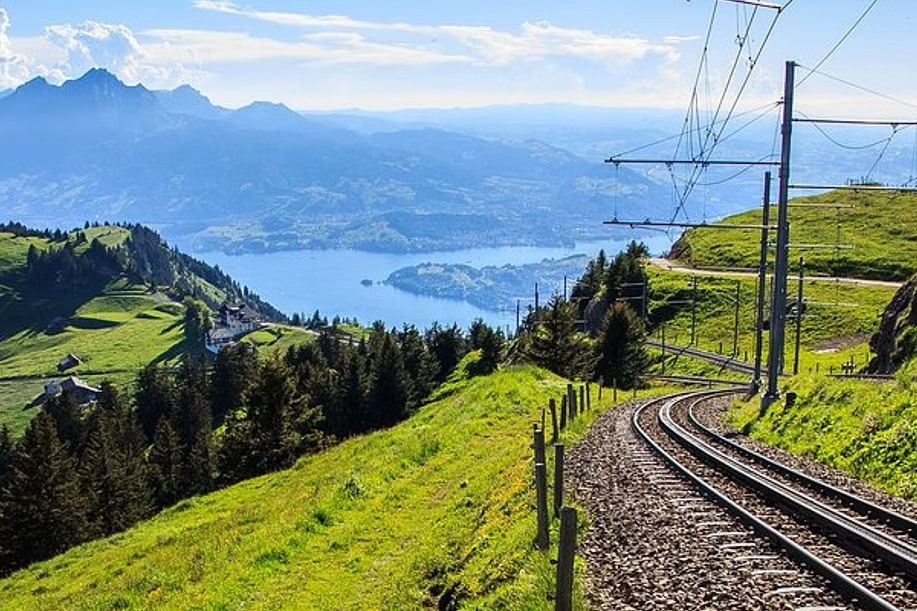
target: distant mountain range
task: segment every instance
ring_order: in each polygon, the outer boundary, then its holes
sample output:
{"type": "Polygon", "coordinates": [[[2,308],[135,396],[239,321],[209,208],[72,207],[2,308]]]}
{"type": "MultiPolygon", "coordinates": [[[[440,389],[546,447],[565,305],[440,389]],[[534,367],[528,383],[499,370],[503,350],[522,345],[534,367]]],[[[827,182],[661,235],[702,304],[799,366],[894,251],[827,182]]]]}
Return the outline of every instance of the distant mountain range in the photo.
{"type": "Polygon", "coordinates": [[[171,241],[196,250],[258,251],[305,247],[342,247],[403,252],[491,245],[557,245],[608,234],[601,222],[617,213],[644,218],[665,192],[658,184],[624,167],[615,173],[599,159],[589,161],[538,140],[510,143],[428,127],[408,127],[371,133],[354,131],[325,116],[306,117],[282,105],[258,102],[237,110],[221,109],[188,85],[169,91],[151,91],[141,85],[127,86],[105,70],[93,69],[78,79],[55,86],[38,77],[0,98],[0,132],[4,133],[0,173],[0,203],[4,216],[34,224],[70,226],[89,220],[140,222],[156,227],[171,241]]]}
{"type": "MultiPolygon", "coordinates": [[[[373,251],[408,252],[505,245],[555,246],[609,237],[610,229],[601,222],[616,216],[621,220],[668,219],[680,203],[681,169],[655,165],[603,164],[605,156],[633,149],[630,157],[670,158],[680,123],[679,112],[588,108],[559,105],[401,111],[393,113],[342,112],[302,115],[280,104],[257,102],[236,110],[219,107],[187,84],[170,91],[150,91],[142,85],[127,86],[105,70],[93,69],[78,79],[55,86],[39,77],[0,95],[0,216],[38,226],[71,227],[87,220],[137,222],[155,227],[171,242],[187,250],[262,251],[298,248],[354,248],[373,251]]],[[[793,179],[808,184],[839,184],[848,179],[876,179],[894,184],[917,179],[912,140],[870,150],[859,145],[876,134],[834,130],[829,135],[846,149],[801,124],[795,129],[793,179]]],[[[704,169],[683,220],[712,220],[760,204],[762,171],[731,167],[704,169]]],[[[717,151],[729,159],[762,159],[775,147],[773,121],[745,121],[747,128],[727,131],[717,151]]]]}

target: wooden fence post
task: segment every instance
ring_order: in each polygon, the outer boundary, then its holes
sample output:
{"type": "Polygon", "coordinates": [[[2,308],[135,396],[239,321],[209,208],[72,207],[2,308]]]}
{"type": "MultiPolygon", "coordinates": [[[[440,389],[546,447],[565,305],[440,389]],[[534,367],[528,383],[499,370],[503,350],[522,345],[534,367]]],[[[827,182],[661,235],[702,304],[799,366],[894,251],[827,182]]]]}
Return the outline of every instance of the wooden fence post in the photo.
{"type": "Polygon", "coordinates": [[[591,386],[589,382],[587,382],[586,385],[586,408],[587,410],[591,410],[591,386]]]}
{"type": "Polygon", "coordinates": [[[544,431],[546,423],[546,409],[543,407],[541,411],[541,430],[544,431]]]}
{"type": "Polygon", "coordinates": [[[539,550],[547,550],[549,545],[547,494],[546,467],[544,463],[536,463],[535,468],[536,497],[537,507],[537,536],[536,543],[539,550]]]}
{"type": "Polygon", "coordinates": [[[581,384],[579,387],[579,407],[580,413],[584,412],[586,408],[585,391],[585,387],[581,384]]]}
{"type": "Polygon", "coordinates": [[[574,557],[576,545],[577,511],[573,508],[563,506],[561,514],[561,523],[556,575],[557,586],[555,600],[555,611],[573,611],[573,591],[574,557]]]}
{"type": "Polygon", "coordinates": [[[600,375],[598,382],[599,386],[598,395],[598,400],[601,400],[602,397],[602,393],[604,385],[604,377],[600,375]]]}
{"type": "Polygon", "coordinates": [[[567,421],[567,397],[563,395],[561,402],[560,429],[565,429],[567,421]]]}
{"type": "Polygon", "coordinates": [[[555,455],[555,474],[553,486],[553,504],[555,516],[560,516],[563,503],[563,490],[564,450],[564,445],[561,443],[554,443],[555,455]]]}
{"type": "Polygon", "coordinates": [[[577,414],[576,397],[575,391],[572,383],[568,383],[567,386],[568,406],[571,420],[575,418],[577,414]]]}
{"type": "Polygon", "coordinates": [[[616,378],[613,378],[612,382],[613,396],[613,402],[617,404],[617,382],[616,378]]]}
{"type": "Polygon", "coordinates": [[[549,401],[549,409],[551,414],[552,428],[552,443],[556,443],[559,437],[558,422],[556,410],[556,401],[553,397],[549,401]]]}
{"type": "Polygon", "coordinates": [[[544,429],[539,429],[536,424],[533,432],[534,454],[534,462],[545,464],[545,450],[544,429]]]}

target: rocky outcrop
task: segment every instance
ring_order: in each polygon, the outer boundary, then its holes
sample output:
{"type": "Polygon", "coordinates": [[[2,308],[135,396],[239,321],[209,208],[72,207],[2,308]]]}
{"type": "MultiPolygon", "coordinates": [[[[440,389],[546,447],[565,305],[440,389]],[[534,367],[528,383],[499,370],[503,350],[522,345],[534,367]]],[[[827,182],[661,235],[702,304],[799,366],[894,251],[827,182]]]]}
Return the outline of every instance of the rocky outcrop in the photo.
{"type": "Polygon", "coordinates": [[[869,362],[868,373],[888,374],[893,372],[903,363],[913,356],[917,347],[917,304],[914,299],[917,294],[917,275],[910,278],[896,293],[892,300],[884,310],[878,331],[870,338],[870,348],[876,356],[869,362]]]}

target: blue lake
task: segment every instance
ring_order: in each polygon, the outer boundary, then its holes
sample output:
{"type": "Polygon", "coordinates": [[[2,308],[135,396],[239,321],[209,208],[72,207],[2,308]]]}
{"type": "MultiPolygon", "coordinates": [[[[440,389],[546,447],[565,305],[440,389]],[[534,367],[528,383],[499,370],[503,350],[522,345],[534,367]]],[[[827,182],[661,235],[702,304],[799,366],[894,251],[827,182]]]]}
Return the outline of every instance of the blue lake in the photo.
{"type": "MultiPolygon", "coordinates": [[[[397,269],[426,262],[464,264],[476,267],[526,264],[581,254],[595,256],[602,247],[611,256],[624,248],[627,241],[608,241],[577,244],[574,248],[514,247],[483,248],[416,254],[391,254],[344,250],[305,250],[255,254],[230,255],[220,252],[195,253],[195,257],[215,265],[289,315],[299,311],[309,317],[317,308],[323,316],[355,318],[365,325],[379,319],[390,327],[409,322],[421,329],[427,328],[435,321],[445,324],[457,323],[465,329],[477,317],[503,329],[515,327],[516,311],[488,311],[461,301],[419,296],[384,285],[382,281],[397,269]]],[[[668,237],[642,238],[654,254],[670,247],[668,237]]],[[[553,292],[561,292],[562,286],[538,286],[542,299],[547,300],[553,292]]]]}

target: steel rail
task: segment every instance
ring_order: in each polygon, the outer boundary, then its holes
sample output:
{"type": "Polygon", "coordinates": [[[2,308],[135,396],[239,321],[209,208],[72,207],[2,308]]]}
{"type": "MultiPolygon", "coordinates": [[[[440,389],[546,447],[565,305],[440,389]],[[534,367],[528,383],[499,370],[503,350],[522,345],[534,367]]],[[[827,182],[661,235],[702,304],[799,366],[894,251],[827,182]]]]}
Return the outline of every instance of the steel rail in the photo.
{"type": "Polygon", "coordinates": [[[652,439],[651,435],[640,426],[639,419],[645,409],[653,405],[660,404],[664,407],[689,398],[711,398],[720,394],[728,394],[724,391],[698,391],[655,400],[644,405],[637,409],[632,419],[632,428],[653,450],[664,458],[674,469],[700,489],[714,502],[724,507],[760,535],[769,540],[778,548],[828,581],[837,593],[868,611],[900,611],[897,607],[791,539],[710,485],[652,439]]]}
{"type": "Polygon", "coordinates": [[[801,483],[821,493],[835,498],[862,515],[877,519],[882,522],[913,537],[917,537],[917,521],[885,507],[877,505],[869,501],[814,477],[809,476],[782,463],[735,442],[711,429],[699,421],[694,411],[695,404],[687,410],[691,423],[716,442],[727,447],[744,456],[754,460],[774,471],[801,483]]]}
{"type": "Polygon", "coordinates": [[[648,340],[644,343],[651,347],[661,349],[665,346],[666,350],[673,354],[693,356],[702,359],[726,369],[730,369],[739,373],[750,374],[754,374],[754,367],[746,363],[739,361],[734,357],[730,357],[709,352],[687,346],[679,346],[672,344],[663,344],[655,340],[648,340]]]}
{"type": "Polygon", "coordinates": [[[668,403],[661,408],[658,415],[660,426],[676,441],[701,460],[762,495],[771,502],[779,505],[827,530],[841,534],[844,540],[894,571],[900,571],[913,581],[917,581],[917,548],[887,535],[869,526],[855,521],[807,495],[788,486],[724,454],[685,430],[682,426],[675,422],[671,415],[672,404],[668,403]]]}

